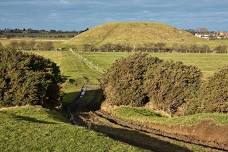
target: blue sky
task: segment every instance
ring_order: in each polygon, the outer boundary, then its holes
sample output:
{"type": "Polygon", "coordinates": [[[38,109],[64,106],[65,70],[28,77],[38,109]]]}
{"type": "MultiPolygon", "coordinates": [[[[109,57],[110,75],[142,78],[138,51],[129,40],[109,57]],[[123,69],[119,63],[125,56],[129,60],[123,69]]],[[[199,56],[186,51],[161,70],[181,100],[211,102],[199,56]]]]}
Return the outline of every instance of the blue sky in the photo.
{"type": "Polygon", "coordinates": [[[207,27],[211,30],[217,30],[228,31],[228,0],[0,0],[0,28],[23,28],[46,29],[76,30],[84,29],[87,27],[91,27],[108,22],[119,21],[149,21],[162,22],[180,28],[190,28],[207,27]]]}

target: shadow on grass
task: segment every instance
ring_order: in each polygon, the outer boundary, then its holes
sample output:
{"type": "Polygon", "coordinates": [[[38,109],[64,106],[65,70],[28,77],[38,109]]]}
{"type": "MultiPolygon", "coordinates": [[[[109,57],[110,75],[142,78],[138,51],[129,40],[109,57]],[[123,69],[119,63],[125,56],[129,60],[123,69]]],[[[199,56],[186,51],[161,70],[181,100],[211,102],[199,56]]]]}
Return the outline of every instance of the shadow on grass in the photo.
{"type": "Polygon", "coordinates": [[[102,102],[101,102],[103,97],[101,89],[96,89],[98,90],[90,90],[86,91],[86,93],[81,99],[80,96],[80,92],[74,92],[65,94],[65,98],[70,98],[74,97],[75,98],[70,101],[72,102],[67,102],[63,104],[63,111],[65,111],[69,110],[73,113],[74,112],[86,112],[99,110],[102,102]]]}
{"type": "MultiPolygon", "coordinates": [[[[89,127],[88,128],[106,135],[107,136],[115,140],[129,144],[133,146],[134,146],[145,149],[158,152],[188,152],[192,151],[187,148],[169,142],[163,139],[163,140],[155,135],[150,135],[134,130],[122,128],[106,125],[107,124],[102,125],[93,123],[83,122],[83,120],[78,120],[83,123],[80,125],[85,126],[89,127]]],[[[76,118],[79,119],[81,118],[76,118]]]]}
{"type": "Polygon", "coordinates": [[[14,119],[18,120],[19,121],[26,121],[34,123],[50,124],[56,124],[58,123],[46,121],[44,120],[40,120],[32,117],[26,116],[17,115],[15,114],[6,112],[0,111],[1,114],[4,114],[9,116],[13,118],[14,119]]]}

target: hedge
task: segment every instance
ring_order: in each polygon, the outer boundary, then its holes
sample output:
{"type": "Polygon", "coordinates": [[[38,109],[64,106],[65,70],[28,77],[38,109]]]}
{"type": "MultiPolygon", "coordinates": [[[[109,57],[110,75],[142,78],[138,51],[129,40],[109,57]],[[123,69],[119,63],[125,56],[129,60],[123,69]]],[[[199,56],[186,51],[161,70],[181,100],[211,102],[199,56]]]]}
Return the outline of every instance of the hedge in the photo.
{"type": "Polygon", "coordinates": [[[62,83],[62,79],[59,68],[56,64],[51,61],[40,56],[32,55],[17,51],[7,50],[0,50],[0,106],[5,106],[28,105],[26,104],[35,105],[41,105],[45,107],[53,108],[61,104],[61,99],[60,84],[62,83]]]}
{"type": "Polygon", "coordinates": [[[122,105],[141,106],[148,102],[148,99],[145,92],[143,87],[144,79],[144,75],[150,65],[158,64],[163,61],[160,60],[160,59],[148,56],[147,54],[135,54],[128,57],[129,58],[124,58],[113,63],[111,67],[103,76],[101,80],[101,86],[105,96],[108,103],[112,105],[122,105]]]}
{"type": "Polygon", "coordinates": [[[152,104],[156,109],[166,111],[166,112],[171,114],[175,114],[182,105],[188,101],[195,97],[196,94],[199,90],[201,83],[201,79],[202,75],[201,71],[197,68],[193,66],[187,66],[180,62],[167,61],[155,66],[151,67],[150,67],[145,76],[145,80],[144,87],[149,97],[152,104]]]}

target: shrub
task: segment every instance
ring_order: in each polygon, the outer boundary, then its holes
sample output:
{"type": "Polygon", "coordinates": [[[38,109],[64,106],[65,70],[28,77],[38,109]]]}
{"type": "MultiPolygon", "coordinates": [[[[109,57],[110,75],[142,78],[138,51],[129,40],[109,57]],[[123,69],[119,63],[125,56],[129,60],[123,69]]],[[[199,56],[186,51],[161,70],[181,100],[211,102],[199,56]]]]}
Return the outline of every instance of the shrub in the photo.
{"type": "Polygon", "coordinates": [[[8,50],[1,50],[0,53],[0,106],[10,106],[31,104],[32,105],[41,105],[45,107],[49,107],[52,108],[60,105],[61,98],[60,91],[60,83],[62,83],[62,79],[60,75],[60,71],[58,66],[54,63],[49,60],[39,56],[31,55],[26,54],[21,52],[8,50]]]}
{"type": "Polygon", "coordinates": [[[201,92],[201,96],[199,100],[200,101],[202,102],[200,109],[200,111],[209,112],[228,112],[228,67],[226,67],[217,72],[212,76],[208,78],[208,80],[203,84],[201,92]]]}
{"type": "Polygon", "coordinates": [[[154,108],[165,111],[171,114],[175,114],[177,111],[186,101],[194,96],[198,90],[201,84],[201,80],[202,74],[199,69],[193,66],[187,66],[180,62],[176,62],[168,61],[169,62],[164,62],[158,65],[150,67],[145,76],[145,81],[144,86],[147,93],[154,108]]]}
{"type": "Polygon", "coordinates": [[[143,87],[144,79],[144,75],[150,65],[157,64],[161,63],[162,61],[160,59],[148,56],[147,54],[135,54],[128,57],[129,58],[124,58],[113,63],[111,67],[103,76],[101,80],[101,86],[105,96],[108,103],[112,105],[122,105],[141,106],[147,102],[148,100],[145,92],[143,87]]]}
{"type": "Polygon", "coordinates": [[[3,49],[4,47],[2,43],[0,41],[0,49],[3,49]]]}

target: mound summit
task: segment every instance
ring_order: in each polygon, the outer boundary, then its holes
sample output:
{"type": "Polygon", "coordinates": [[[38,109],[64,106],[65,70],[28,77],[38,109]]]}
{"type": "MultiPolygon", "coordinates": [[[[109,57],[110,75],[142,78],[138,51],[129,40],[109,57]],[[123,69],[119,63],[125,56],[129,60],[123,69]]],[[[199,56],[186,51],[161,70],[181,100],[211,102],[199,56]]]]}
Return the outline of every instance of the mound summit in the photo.
{"type": "Polygon", "coordinates": [[[202,40],[193,36],[192,34],[182,30],[178,30],[177,28],[167,25],[159,23],[133,22],[122,22],[118,23],[109,23],[95,27],[75,37],[67,42],[69,46],[70,45],[78,46],[85,45],[92,45],[96,47],[98,47],[107,44],[116,44],[134,47],[139,47],[147,45],[153,43],[157,43],[162,42],[167,44],[180,43],[193,43],[197,42],[202,41],[202,40]]]}

